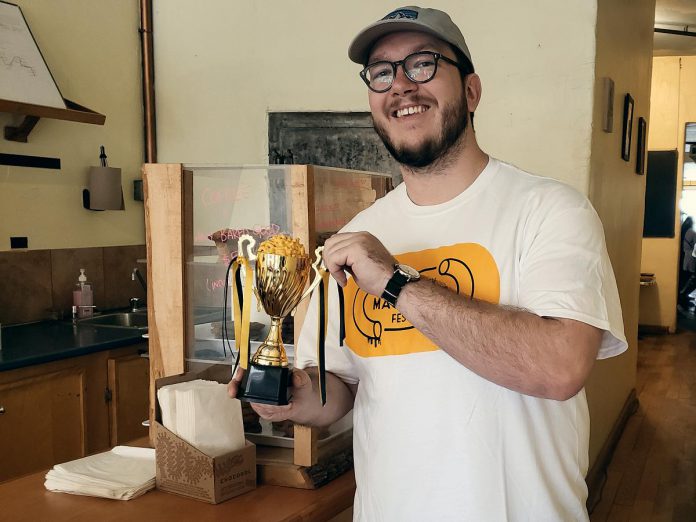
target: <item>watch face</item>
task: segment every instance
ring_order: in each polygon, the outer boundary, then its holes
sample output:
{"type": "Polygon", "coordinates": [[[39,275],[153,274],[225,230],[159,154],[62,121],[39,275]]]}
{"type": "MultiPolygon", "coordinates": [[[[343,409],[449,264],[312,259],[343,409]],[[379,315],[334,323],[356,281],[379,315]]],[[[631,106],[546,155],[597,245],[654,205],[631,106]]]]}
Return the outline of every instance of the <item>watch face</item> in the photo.
{"type": "Polygon", "coordinates": [[[405,274],[409,279],[410,280],[415,280],[420,278],[420,275],[418,271],[411,267],[407,265],[401,264],[397,264],[397,268],[405,274]]]}

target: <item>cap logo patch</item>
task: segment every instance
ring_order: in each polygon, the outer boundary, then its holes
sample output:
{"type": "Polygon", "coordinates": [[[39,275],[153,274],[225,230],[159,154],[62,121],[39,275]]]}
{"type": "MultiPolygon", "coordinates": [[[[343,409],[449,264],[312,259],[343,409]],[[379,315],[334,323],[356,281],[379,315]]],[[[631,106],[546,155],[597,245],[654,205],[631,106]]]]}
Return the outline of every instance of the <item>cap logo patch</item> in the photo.
{"type": "Polygon", "coordinates": [[[382,20],[403,19],[407,19],[414,20],[418,18],[418,12],[413,10],[405,9],[399,9],[392,12],[385,16],[382,20]]]}

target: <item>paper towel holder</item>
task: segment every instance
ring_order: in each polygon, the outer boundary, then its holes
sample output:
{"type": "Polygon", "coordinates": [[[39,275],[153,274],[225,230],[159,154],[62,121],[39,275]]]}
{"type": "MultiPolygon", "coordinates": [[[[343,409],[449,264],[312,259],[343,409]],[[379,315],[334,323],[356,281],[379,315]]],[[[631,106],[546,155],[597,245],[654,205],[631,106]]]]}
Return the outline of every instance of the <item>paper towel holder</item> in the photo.
{"type": "Polygon", "coordinates": [[[103,209],[94,209],[90,208],[90,193],[89,189],[83,189],[82,194],[82,204],[85,209],[93,211],[103,211],[103,209]]]}
{"type": "MultiPolygon", "coordinates": [[[[134,201],[144,201],[143,186],[143,180],[133,180],[133,197],[134,201]]],[[[84,188],[82,192],[82,205],[84,209],[95,211],[102,211],[105,209],[96,209],[90,208],[90,193],[89,189],[84,188]]]]}
{"type": "Polygon", "coordinates": [[[125,210],[120,168],[109,167],[105,165],[105,155],[102,148],[102,166],[95,166],[89,167],[87,188],[83,189],[83,208],[96,211],[103,210],[125,210]]]}
{"type": "MultiPolygon", "coordinates": [[[[84,188],[82,192],[82,206],[86,209],[92,211],[116,210],[124,210],[123,208],[117,209],[96,209],[90,207],[90,193],[89,189],[84,188]]],[[[122,197],[122,206],[123,204],[123,195],[122,197]]]]}

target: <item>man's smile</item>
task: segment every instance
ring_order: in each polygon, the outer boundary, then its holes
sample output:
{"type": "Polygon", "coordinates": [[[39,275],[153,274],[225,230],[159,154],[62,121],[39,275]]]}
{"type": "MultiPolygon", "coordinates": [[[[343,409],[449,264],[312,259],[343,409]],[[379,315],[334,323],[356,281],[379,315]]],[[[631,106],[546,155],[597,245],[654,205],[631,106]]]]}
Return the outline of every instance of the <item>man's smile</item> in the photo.
{"type": "Polygon", "coordinates": [[[392,116],[398,119],[406,116],[410,116],[416,114],[420,114],[425,112],[429,110],[429,106],[425,105],[410,105],[412,106],[402,107],[392,112],[392,116]]]}

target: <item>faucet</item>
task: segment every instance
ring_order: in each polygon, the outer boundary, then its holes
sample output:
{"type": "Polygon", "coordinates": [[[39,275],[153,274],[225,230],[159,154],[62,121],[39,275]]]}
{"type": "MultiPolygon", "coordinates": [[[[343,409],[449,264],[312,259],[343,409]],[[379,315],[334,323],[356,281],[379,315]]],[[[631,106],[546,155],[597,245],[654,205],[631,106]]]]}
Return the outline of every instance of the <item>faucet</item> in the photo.
{"type": "MultiPolygon", "coordinates": [[[[132,270],[131,276],[131,280],[134,281],[137,279],[140,284],[147,295],[147,285],[142,275],[137,267],[132,270]]],[[[131,311],[136,312],[140,310],[140,299],[135,297],[130,299],[131,311]]]]}
{"type": "Polygon", "coordinates": [[[131,280],[134,281],[136,280],[136,277],[146,294],[147,294],[147,285],[138,268],[136,268],[138,267],[134,268],[131,274],[131,280]]]}

